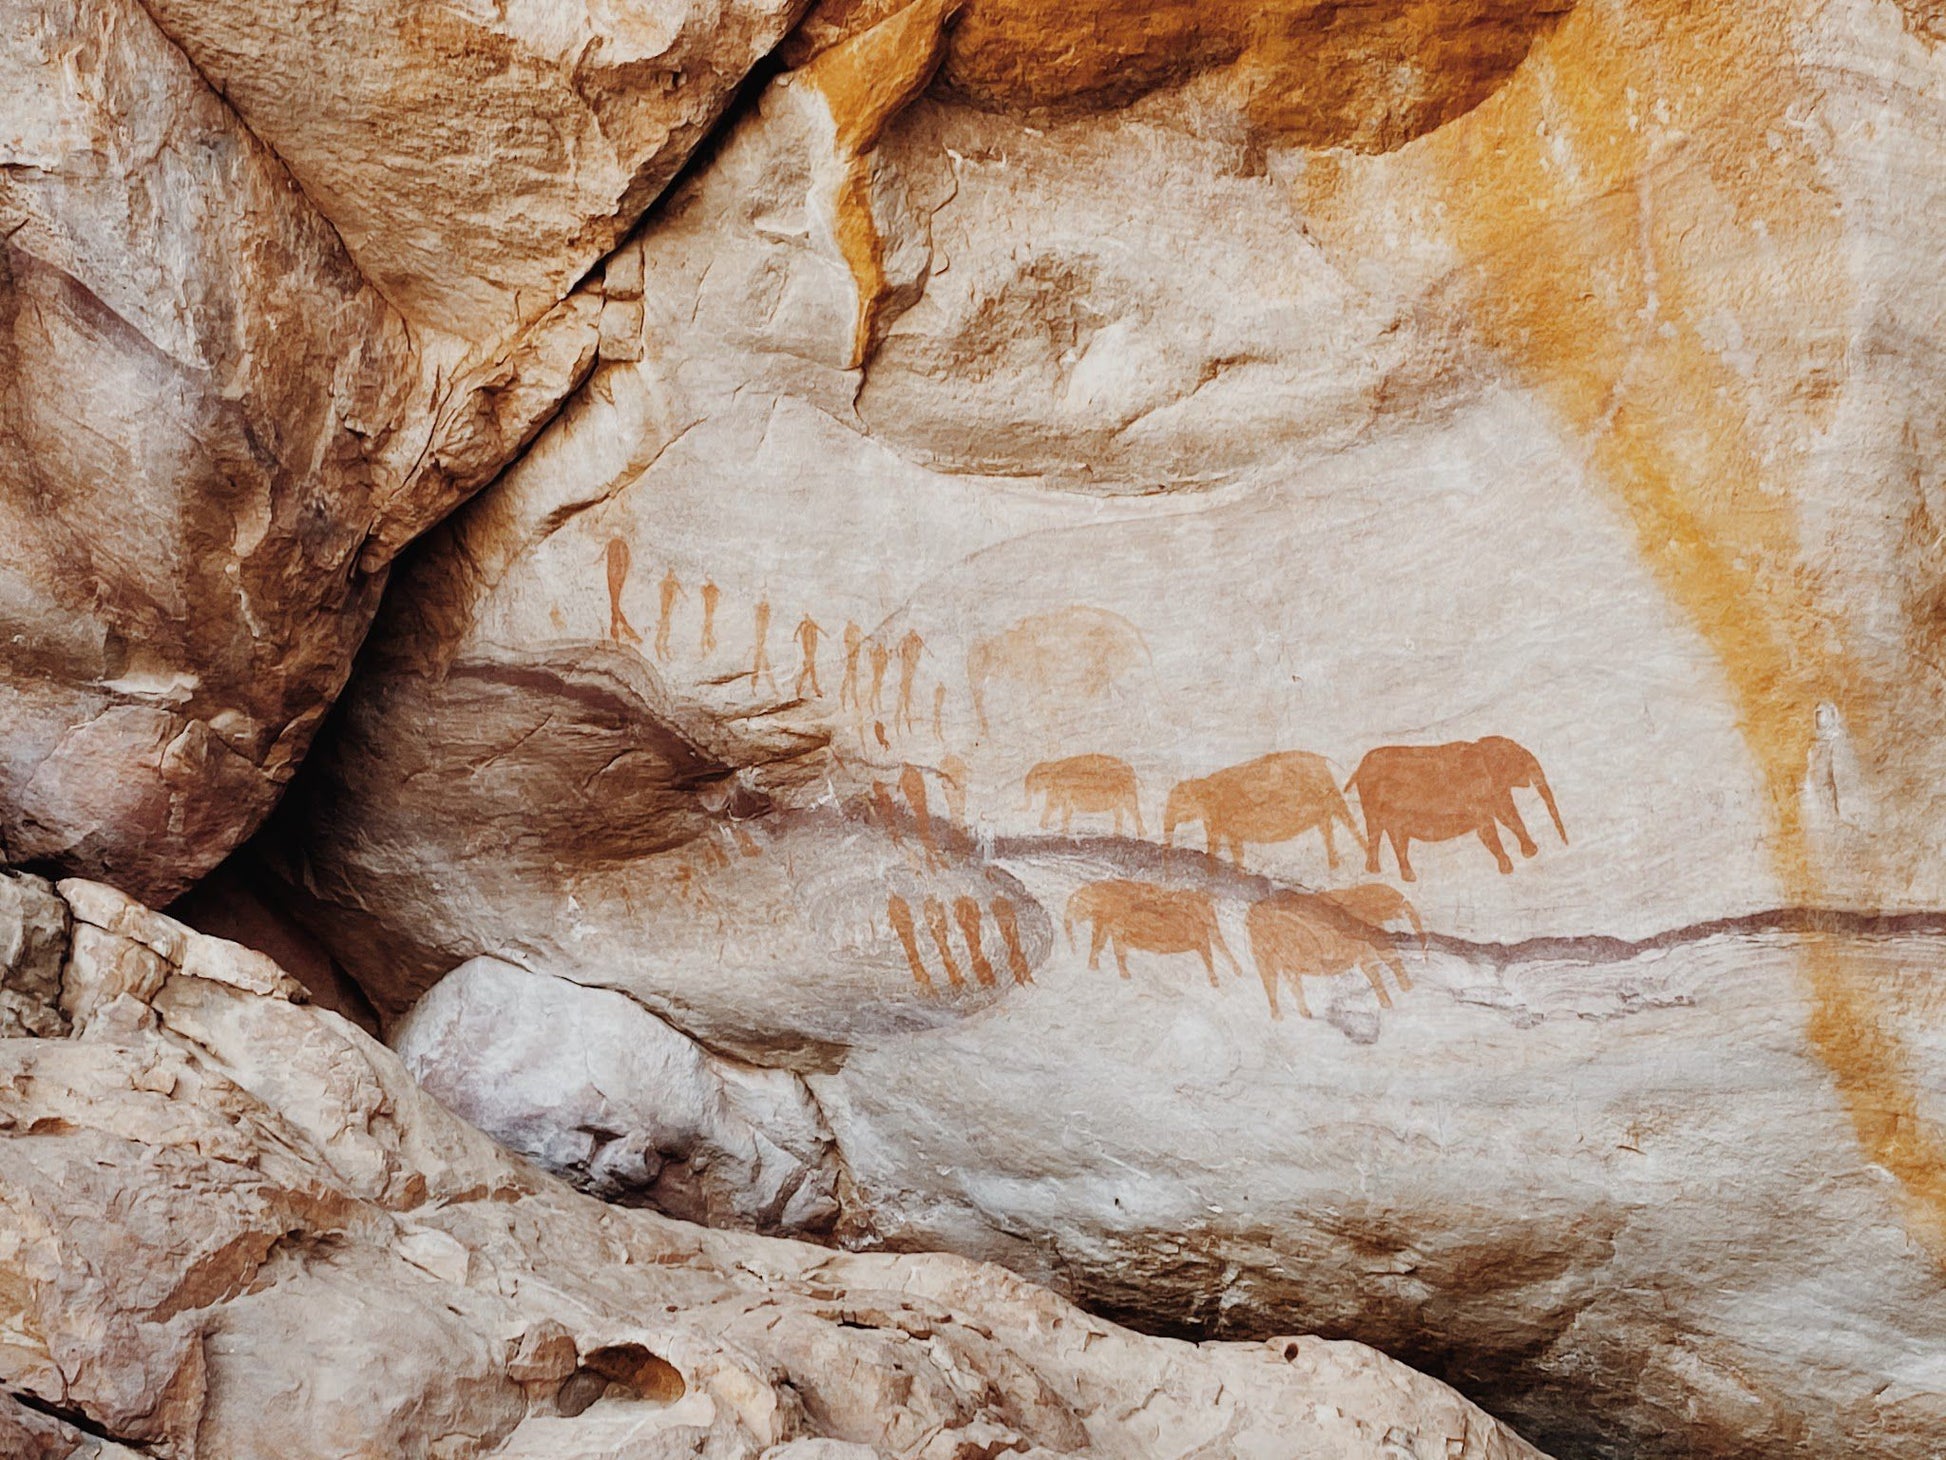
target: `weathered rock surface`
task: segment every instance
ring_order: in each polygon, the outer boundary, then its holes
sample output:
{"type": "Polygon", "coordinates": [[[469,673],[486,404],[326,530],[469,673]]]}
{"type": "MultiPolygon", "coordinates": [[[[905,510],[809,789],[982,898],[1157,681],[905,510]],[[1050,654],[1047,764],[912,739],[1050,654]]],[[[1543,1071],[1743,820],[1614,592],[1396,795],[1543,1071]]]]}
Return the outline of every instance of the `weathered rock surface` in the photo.
{"type": "Polygon", "coordinates": [[[195,933],[96,884],[0,877],[0,973],[40,980],[39,963],[13,952],[44,937],[34,906],[63,903],[74,931],[63,943],[58,1009],[73,1037],[0,1039],[0,1450],[26,1460],[142,1454],[236,1460],[373,1455],[584,1460],[673,1454],[806,1460],[878,1457],[1307,1455],[1326,1460],[1510,1460],[1539,1453],[1448,1389],[1358,1345],[1307,1338],[1201,1346],[1137,1336],[1087,1316],[1008,1273],[947,1257],[860,1256],[687,1226],[653,1214],[608,1208],[504,1154],[417,1089],[392,1053],[337,1016],[290,1000],[294,984],[258,954],[195,933]]]}
{"type": "Polygon", "coordinates": [[[1268,32],[1163,7],[1129,32],[1104,5],[1040,31],[1002,4],[826,7],[710,159],[606,265],[605,362],[515,467],[426,543],[278,851],[303,916],[377,1004],[416,1074],[490,1128],[591,1186],[655,1201],[667,1153],[678,1200],[788,1227],[786,1189],[833,1192],[843,1241],[989,1256],[1143,1323],[1259,1336],[1294,1325],[1363,1338],[1435,1369],[1559,1446],[1590,1454],[1930,1454],[1946,1441],[1946,1149],[1932,989],[1945,927],[1938,604],[1946,60],[1912,10],[1870,0],[1699,7],[1670,0],[1587,1],[1480,7],[1482,50],[1403,45],[1413,66],[1351,65],[1302,123],[1263,114],[1329,7],[1280,6],[1268,32]],[[720,1145],[750,1196],[700,1195],[686,1173],[720,1145]],[[730,1078],[743,1065],[791,1078],[761,1103],[730,1078]],[[830,1144],[802,1140],[800,1086],[830,1144]]]}
{"type": "Polygon", "coordinates": [[[135,0],[31,0],[0,15],[0,642],[0,858],[97,874],[163,903],[217,863],[268,812],[350,669],[394,554],[512,458],[595,361],[604,305],[580,280],[674,173],[742,76],[791,20],[789,1],[589,8],[326,5],[275,26],[251,6],[140,4],[135,0]]]}
{"type": "Polygon", "coordinates": [[[332,222],[363,276],[411,321],[475,342],[491,342],[551,309],[627,231],[680,167],[752,66],[777,44],[808,0],[593,0],[401,5],[372,0],[333,0],[271,25],[255,6],[206,0],[147,0],[147,8],[332,222]]]}

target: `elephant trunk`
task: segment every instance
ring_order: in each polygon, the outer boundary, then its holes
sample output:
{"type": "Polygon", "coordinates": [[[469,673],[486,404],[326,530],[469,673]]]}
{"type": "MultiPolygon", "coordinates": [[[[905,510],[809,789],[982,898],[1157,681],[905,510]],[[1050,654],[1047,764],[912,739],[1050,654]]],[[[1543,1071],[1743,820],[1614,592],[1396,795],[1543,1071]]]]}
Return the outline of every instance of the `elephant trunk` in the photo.
{"type": "Polygon", "coordinates": [[[1369,847],[1360,828],[1353,818],[1348,804],[1342,795],[1333,787],[1331,793],[1334,804],[1331,808],[1331,814],[1338,818],[1350,833],[1361,854],[1368,854],[1369,847]]]}
{"type": "Polygon", "coordinates": [[[1174,831],[1180,823],[1201,819],[1193,799],[1193,793],[1185,783],[1173,788],[1166,799],[1162,827],[1163,843],[1165,847],[1172,847],[1174,831]]]}
{"type": "Polygon", "coordinates": [[[1533,786],[1541,797],[1551,817],[1563,844],[1569,844],[1569,839],[1553,793],[1545,775],[1536,763],[1533,772],[1533,786]]]}

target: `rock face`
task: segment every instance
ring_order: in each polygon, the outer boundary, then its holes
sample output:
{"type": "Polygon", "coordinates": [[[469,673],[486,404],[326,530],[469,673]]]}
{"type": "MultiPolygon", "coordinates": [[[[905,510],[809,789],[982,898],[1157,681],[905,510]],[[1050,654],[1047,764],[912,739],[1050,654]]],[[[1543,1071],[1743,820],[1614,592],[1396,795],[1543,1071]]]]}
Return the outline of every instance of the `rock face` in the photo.
{"type": "Polygon", "coordinates": [[[418,1089],[392,1053],[336,1015],[293,1001],[296,984],[259,954],[196,933],[98,884],[0,877],[0,983],[72,1034],[0,1037],[0,1229],[8,1275],[0,1294],[0,1451],[28,1460],[146,1455],[291,1460],[359,1455],[576,1459],[673,1454],[779,1460],[866,1460],[875,1456],[1317,1456],[1324,1460],[1515,1460],[1540,1454],[1448,1389],[1358,1345],[1306,1338],[1197,1346],[1123,1332],[1006,1273],[951,1258],[863,1256],[695,1228],[649,1213],[610,1209],[504,1154],[418,1089]]]}
{"type": "Polygon", "coordinates": [[[277,152],[309,199],[332,221],[360,272],[412,322],[476,342],[490,342],[546,313],[622,237],[677,170],[749,70],[780,41],[807,0],[594,0],[405,5],[349,0],[308,7],[300,22],[271,27],[254,6],[193,0],[154,0],[147,9],[259,137],[277,152]]]}
{"type": "Polygon", "coordinates": [[[0,18],[0,637],[0,858],[106,876],[154,901],[166,901],[222,859],[268,812],[349,671],[395,553],[517,453],[596,359],[602,300],[576,284],[674,173],[742,76],[789,24],[789,3],[594,7],[577,19],[554,5],[483,7],[480,19],[447,7],[311,7],[305,27],[273,28],[251,7],[143,5],[134,0],[30,0],[0,18]],[[493,98],[499,125],[453,100],[493,98]]]}
{"type": "Polygon", "coordinates": [[[425,543],[274,854],[309,925],[372,997],[412,1070],[446,1100],[593,1189],[778,1229],[997,1259],[1116,1314],[1206,1334],[1352,1334],[1435,1370],[1562,1447],[1588,1454],[1932,1454],[1946,1439],[1938,1326],[1946,1245],[1945,1071],[1930,1014],[1942,919],[1939,555],[1946,61],[1916,9],[1867,0],[1702,7],[1666,0],[1410,7],[1413,19],[1326,27],[1337,7],[1087,7],[1043,23],[1021,6],[822,6],[726,138],[604,266],[604,362],[516,465],[425,543]]]}

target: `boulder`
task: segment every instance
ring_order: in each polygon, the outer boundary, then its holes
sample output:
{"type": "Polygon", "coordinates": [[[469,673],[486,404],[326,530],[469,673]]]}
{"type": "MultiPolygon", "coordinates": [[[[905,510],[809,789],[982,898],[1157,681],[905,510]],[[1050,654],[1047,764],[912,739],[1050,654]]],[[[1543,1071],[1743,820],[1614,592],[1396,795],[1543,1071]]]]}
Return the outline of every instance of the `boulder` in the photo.
{"type": "MultiPolygon", "coordinates": [[[[1001,3],[822,6],[727,136],[606,265],[605,359],[515,466],[426,542],[387,608],[343,717],[270,845],[297,912],[369,995],[418,1077],[524,1150],[613,1195],[596,1148],[682,1153],[753,1130],[831,1186],[842,1243],[989,1257],[1148,1328],[1258,1338],[1292,1326],[1369,1341],[1429,1368],[1557,1447],[1588,1455],[1929,1454],[1946,1442],[1937,1328],[1946,1246],[1945,1070],[1928,1011],[1946,915],[1938,608],[1945,155],[1933,144],[1946,56],[1913,11],[1869,0],[1412,7],[1483,20],[1476,51],[1297,4],[1256,27],[1180,7],[1087,6],[1072,28],[1001,3]],[[728,1081],[739,1065],[795,1082],[758,1106],[728,1081]]],[[[744,1158],[742,1219],[789,1229],[774,1162],[744,1158]]]]}
{"type": "Polygon", "coordinates": [[[593,1201],[502,1151],[416,1087],[395,1055],[338,1015],[293,1000],[293,981],[262,977],[254,954],[200,935],[97,884],[0,877],[0,949],[40,935],[20,905],[63,901],[75,929],[63,976],[82,981],[90,1014],[71,1037],[0,1037],[0,1318],[0,1444],[31,1460],[166,1454],[300,1460],[358,1454],[582,1460],[681,1453],[725,1460],[868,1460],[872,1457],[1285,1455],[1296,1451],[1325,1460],[1522,1460],[1540,1453],[1447,1388],[1359,1345],[1304,1337],[1203,1346],[1140,1336],[1093,1318],[1008,1273],[948,1257],[877,1257],[706,1229],[593,1201]],[[100,998],[102,968],[141,953],[155,979],[100,998]]]}
{"type": "Polygon", "coordinates": [[[596,360],[605,300],[584,278],[680,167],[748,70],[782,34],[799,7],[785,0],[619,7],[325,5],[273,26],[251,7],[107,0],[32,0],[0,17],[0,625],[10,650],[0,664],[0,860],[104,877],[162,904],[214,866],[265,817],[347,676],[395,554],[517,454],[596,360]]]}

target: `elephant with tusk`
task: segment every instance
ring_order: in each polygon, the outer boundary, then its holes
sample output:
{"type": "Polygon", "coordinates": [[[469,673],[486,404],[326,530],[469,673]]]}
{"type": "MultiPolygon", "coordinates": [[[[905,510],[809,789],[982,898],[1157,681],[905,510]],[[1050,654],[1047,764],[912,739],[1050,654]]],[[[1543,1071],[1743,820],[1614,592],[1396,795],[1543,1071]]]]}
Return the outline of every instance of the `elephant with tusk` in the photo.
{"type": "Polygon", "coordinates": [[[1538,854],[1513,798],[1514,789],[1531,788],[1540,795],[1565,846],[1569,840],[1552,790],[1536,758],[1517,742],[1499,735],[1475,741],[1429,746],[1386,746],[1365,755],[1346,788],[1358,794],[1366,825],[1367,872],[1380,873],[1380,839],[1390,840],[1403,881],[1416,881],[1408,855],[1411,840],[1443,841],[1474,833],[1494,856],[1500,872],[1508,875],[1514,867],[1499,838],[1499,824],[1513,831],[1524,858],[1538,854]]]}

